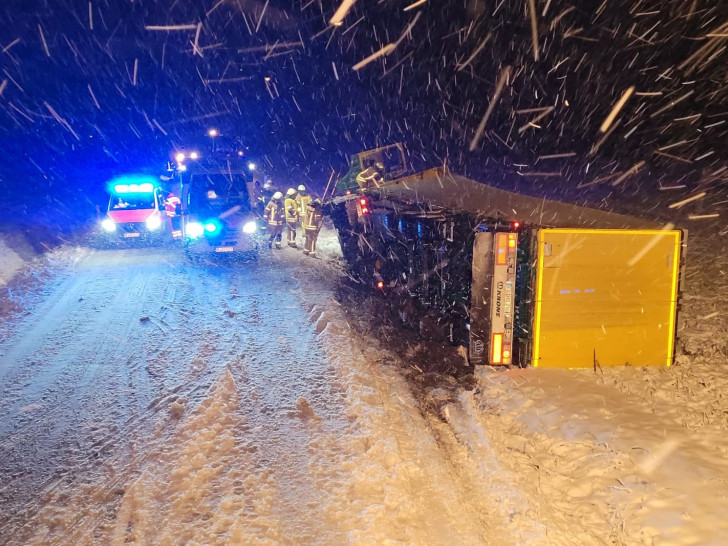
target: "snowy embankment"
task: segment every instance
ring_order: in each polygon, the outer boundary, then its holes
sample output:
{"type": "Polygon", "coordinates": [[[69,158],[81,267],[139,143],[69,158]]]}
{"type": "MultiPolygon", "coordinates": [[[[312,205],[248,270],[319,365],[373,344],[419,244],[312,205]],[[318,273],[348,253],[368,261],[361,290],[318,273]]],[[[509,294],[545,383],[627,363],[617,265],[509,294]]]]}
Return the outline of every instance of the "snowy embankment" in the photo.
{"type": "MultiPolygon", "coordinates": [[[[75,265],[90,252],[87,248],[66,244],[52,248],[39,243],[43,252],[39,252],[25,237],[20,230],[5,232],[0,231],[0,318],[5,319],[11,313],[23,310],[32,306],[31,300],[36,301],[42,298],[42,289],[46,282],[53,278],[57,280],[70,273],[75,265]]],[[[13,325],[12,320],[7,320],[3,326],[10,329],[13,325]]]]}
{"type": "Polygon", "coordinates": [[[26,262],[26,261],[17,251],[10,247],[6,241],[6,237],[0,234],[0,286],[4,286],[8,284],[13,277],[20,271],[26,262]]]}

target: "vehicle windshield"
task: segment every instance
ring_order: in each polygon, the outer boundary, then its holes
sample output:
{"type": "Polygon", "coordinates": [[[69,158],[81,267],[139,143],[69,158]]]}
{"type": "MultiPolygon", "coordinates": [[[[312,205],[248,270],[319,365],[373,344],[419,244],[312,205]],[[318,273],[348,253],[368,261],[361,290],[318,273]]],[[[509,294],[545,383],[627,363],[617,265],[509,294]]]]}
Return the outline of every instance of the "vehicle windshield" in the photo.
{"type": "Polygon", "coordinates": [[[190,180],[190,207],[192,211],[201,214],[210,214],[219,215],[234,208],[238,211],[245,213],[250,212],[250,200],[245,177],[239,174],[205,174],[203,175],[193,175],[190,180]]]}
{"type": "Polygon", "coordinates": [[[154,194],[150,193],[146,194],[136,194],[114,195],[111,196],[108,209],[109,211],[120,210],[130,210],[151,209],[155,208],[154,194]]]}

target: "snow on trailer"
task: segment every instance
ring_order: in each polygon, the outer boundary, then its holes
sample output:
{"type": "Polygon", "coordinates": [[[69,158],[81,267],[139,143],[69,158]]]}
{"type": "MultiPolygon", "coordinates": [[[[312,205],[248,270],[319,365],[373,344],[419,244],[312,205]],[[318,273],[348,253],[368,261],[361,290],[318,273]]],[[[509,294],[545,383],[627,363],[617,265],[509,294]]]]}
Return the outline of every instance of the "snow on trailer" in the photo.
{"type": "Polygon", "coordinates": [[[640,218],[504,191],[438,168],[401,178],[389,179],[386,170],[376,184],[353,188],[349,181],[337,184],[339,195],[329,201],[328,208],[338,231],[343,253],[355,275],[385,292],[388,300],[396,303],[401,318],[428,336],[447,338],[451,343],[468,345],[470,363],[568,368],[629,365],[642,366],[669,366],[673,362],[680,275],[688,232],[640,218]]]}

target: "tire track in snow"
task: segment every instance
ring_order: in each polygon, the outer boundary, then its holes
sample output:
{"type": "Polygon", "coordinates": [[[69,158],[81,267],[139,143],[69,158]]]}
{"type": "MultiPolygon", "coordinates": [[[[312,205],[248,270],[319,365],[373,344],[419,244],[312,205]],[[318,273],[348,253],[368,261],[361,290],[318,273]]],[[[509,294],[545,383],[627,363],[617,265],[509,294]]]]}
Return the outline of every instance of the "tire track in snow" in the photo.
{"type": "Polygon", "coordinates": [[[222,354],[233,338],[210,339],[230,317],[205,311],[206,304],[216,310],[216,299],[226,295],[226,283],[208,282],[206,269],[192,268],[174,262],[158,265],[154,253],[116,252],[118,273],[95,262],[64,286],[63,294],[54,293],[48,305],[57,306],[60,318],[64,307],[69,315],[57,322],[56,332],[47,324],[39,328],[49,335],[21,338],[35,340],[39,349],[27,342],[27,351],[38,350],[58,336],[65,337],[70,323],[77,323],[79,310],[67,306],[78,295],[102,310],[94,316],[87,315],[88,305],[83,306],[87,328],[79,329],[63,355],[54,357],[52,368],[20,396],[18,404],[25,404],[29,392],[46,394],[45,406],[32,407],[33,420],[22,424],[6,406],[2,412],[19,432],[0,437],[3,467],[14,461],[16,470],[2,473],[11,478],[0,497],[7,519],[0,524],[1,536],[15,536],[19,544],[30,533],[28,521],[36,522],[32,534],[43,543],[47,537],[62,536],[70,516],[56,507],[68,502],[69,490],[77,489],[85,493],[74,497],[78,507],[88,510],[83,521],[102,521],[109,517],[94,518],[101,504],[112,510],[125,483],[144,463],[148,443],[161,442],[169,434],[167,412],[176,400],[183,399],[188,408],[197,404],[222,370],[222,354]],[[140,317],[161,314],[180,332],[176,344],[155,334],[153,324],[139,322],[140,317]],[[119,325],[113,341],[105,338],[112,317],[119,325]],[[179,293],[190,301],[169,300],[179,293]],[[62,389],[48,393],[60,381],[62,389]],[[92,333],[103,341],[94,345],[92,333]],[[26,498],[17,494],[27,490],[26,498]],[[25,521],[25,531],[19,531],[25,521]],[[45,391],[38,386],[44,382],[45,391]]]}

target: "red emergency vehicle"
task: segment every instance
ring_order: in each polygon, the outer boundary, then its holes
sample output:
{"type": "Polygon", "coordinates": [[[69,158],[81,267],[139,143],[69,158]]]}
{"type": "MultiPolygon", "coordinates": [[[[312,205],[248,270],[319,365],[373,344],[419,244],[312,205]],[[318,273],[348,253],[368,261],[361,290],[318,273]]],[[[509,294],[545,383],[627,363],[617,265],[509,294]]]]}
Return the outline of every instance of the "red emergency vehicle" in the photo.
{"type": "Polygon", "coordinates": [[[113,180],[109,185],[110,198],[106,216],[101,222],[101,226],[109,239],[119,241],[153,241],[162,242],[173,238],[173,232],[170,211],[167,210],[166,197],[167,193],[158,184],[155,178],[151,176],[140,175],[119,177],[113,180]]]}

